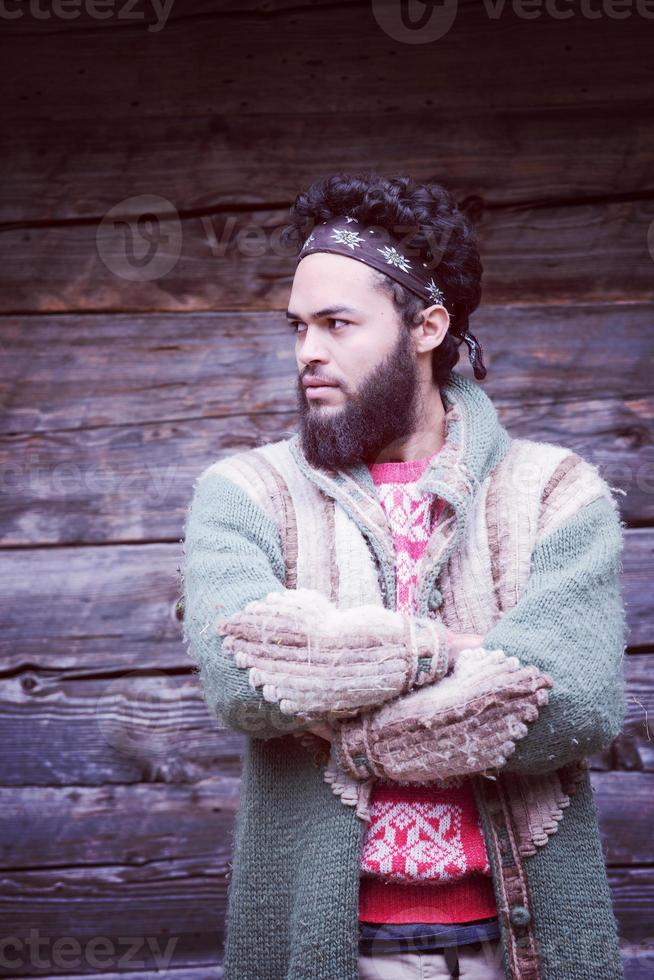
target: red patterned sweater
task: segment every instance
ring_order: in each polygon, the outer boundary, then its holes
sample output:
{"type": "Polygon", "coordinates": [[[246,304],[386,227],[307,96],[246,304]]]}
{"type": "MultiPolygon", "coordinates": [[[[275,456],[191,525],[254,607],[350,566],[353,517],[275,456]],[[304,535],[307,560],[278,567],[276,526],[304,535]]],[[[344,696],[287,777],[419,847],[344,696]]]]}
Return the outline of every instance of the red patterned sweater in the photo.
{"type": "MultiPolygon", "coordinates": [[[[463,923],[497,914],[490,866],[475,800],[469,782],[455,789],[444,790],[429,786],[406,786],[378,781],[373,786],[370,802],[371,821],[365,833],[361,858],[359,917],[361,921],[381,923],[463,923]]],[[[397,587],[397,608],[416,613],[416,565],[426,545],[434,522],[439,518],[443,503],[429,494],[417,495],[415,485],[432,456],[418,460],[371,464],[369,468],[391,527],[396,551],[397,587]]]]}

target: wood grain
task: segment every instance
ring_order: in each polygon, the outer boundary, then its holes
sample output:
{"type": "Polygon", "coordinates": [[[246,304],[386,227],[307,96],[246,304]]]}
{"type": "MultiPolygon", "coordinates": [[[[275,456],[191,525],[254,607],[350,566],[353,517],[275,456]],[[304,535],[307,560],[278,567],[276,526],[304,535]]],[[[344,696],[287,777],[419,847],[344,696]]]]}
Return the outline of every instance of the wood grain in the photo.
{"type": "MultiPolygon", "coordinates": [[[[278,312],[133,316],[42,316],[26,324],[18,317],[0,318],[0,373],[5,411],[0,423],[0,470],[5,493],[1,539],[3,546],[158,541],[180,538],[194,479],[207,464],[228,454],[287,437],[297,430],[296,389],[298,370],[291,333],[278,312]]],[[[497,407],[501,422],[516,436],[566,445],[597,465],[610,486],[617,487],[624,520],[637,524],[654,518],[654,388],[650,366],[654,350],[651,327],[654,304],[621,305],[481,307],[473,329],[484,348],[489,373],[482,386],[497,407]]],[[[472,375],[464,346],[458,368],[468,376],[472,375]]]]}
{"type": "MultiPolygon", "coordinates": [[[[84,955],[93,937],[103,936],[116,958],[127,951],[127,939],[140,940],[138,954],[147,968],[171,941],[174,959],[219,960],[224,936],[219,924],[224,918],[233,814],[233,787],[214,777],[192,787],[151,786],[83,788],[0,790],[0,811],[5,847],[4,895],[0,900],[0,914],[10,936],[26,937],[35,913],[48,927],[38,931],[45,938],[44,957],[54,957],[52,939],[73,936],[84,955]],[[42,866],[34,866],[34,845],[47,840],[42,866]],[[84,918],[78,914],[78,906],[84,906],[84,918]]],[[[603,844],[609,851],[609,877],[622,941],[632,946],[624,954],[642,963],[647,947],[638,945],[639,937],[647,934],[648,905],[653,885],[651,869],[629,865],[611,866],[611,841],[615,830],[617,781],[615,774],[591,774],[598,802],[603,844]]],[[[623,827],[632,860],[651,861],[652,773],[618,777],[640,805],[628,827],[623,827]]],[[[104,958],[105,969],[111,970],[111,958],[104,958]]]]}
{"type": "MultiPolygon", "coordinates": [[[[595,463],[618,495],[626,528],[623,579],[630,631],[625,662],[627,718],[623,734],[590,761],[627,980],[649,980],[654,973],[652,841],[654,758],[654,628],[651,599],[654,504],[653,382],[654,242],[654,136],[651,87],[651,23],[631,9],[626,17],[520,17],[508,2],[493,16],[482,2],[459,4],[451,30],[431,44],[412,44],[380,26],[374,12],[397,4],[323,0],[177,0],[159,31],[152,3],[118,1],[109,18],[93,17],[82,1],[77,15],[3,17],[4,63],[12,90],[0,105],[3,136],[0,213],[0,468],[3,503],[0,543],[0,853],[2,936],[49,936],[40,968],[24,943],[10,975],[179,980],[221,979],[225,913],[244,741],[208,710],[176,616],[185,515],[196,475],[218,457],[292,435],[297,423],[293,340],[283,322],[295,268],[294,251],[279,242],[296,194],[323,173],[373,171],[441,181],[460,199],[477,227],[484,265],[483,304],[470,321],[490,371],[484,385],[511,434],[568,446],[595,463]],[[77,936],[80,951],[51,963],[55,940],[77,936]],[[150,229],[137,223],[146,211],[154,215],[150,229]],[[145,940],[129,956],[128,936],[145,940]]],[[[465,347],[459,367],[471,377],[465,347]]]]}
{"type": "MultiPolygon", "coordinates": [[[[239,777],[245,737],[231,729],[207,707],[193,663],[180,643],[176,646],[178,660],[166,668],[156,665],[158,644],[144,636],[140,642],[125,640],[123,649],[140,651],[131,661],[109,659],[110,637],[104,658],[98,653],[97,644],[77,644],[77,666],[54,649],[47,665],[38,666],[26,651],[4,675],[0,684],[0,786],[117,785],[140,783],[191,784],[217,773],[229,781],[239,777]]],[[[654,653],[628,655],[625,660],[627,714],[624,731],[607,750],[591,760],[598,770],[626,772],[654,772],[654,653]]]]}
{"type": "MultiPolygon", "coordinates": [[[[281,309],[292,288],[296,249],[279,243],[288,223],[288,208],[260,208],[246,212],[229,208],[210,216],[183,216],[178,201],[148,199],[147,206],[130,194],[120,199],[104,225],[97,220],[21,228],[11,224],[1,233],[6,255],[0,274],[0,313],[89,311],[174,312],[281,309]],[[153,230],[147,235],[140,225],[144,215],[152,213],[153,230]]],[[[542,302],[618,302],[653,299],[651,244],[654,198],[561,206],[536,207],[528,202],[500,209],[482,209],[476,226],[484,260],[484,299],[489,303],[542,302]]]]}

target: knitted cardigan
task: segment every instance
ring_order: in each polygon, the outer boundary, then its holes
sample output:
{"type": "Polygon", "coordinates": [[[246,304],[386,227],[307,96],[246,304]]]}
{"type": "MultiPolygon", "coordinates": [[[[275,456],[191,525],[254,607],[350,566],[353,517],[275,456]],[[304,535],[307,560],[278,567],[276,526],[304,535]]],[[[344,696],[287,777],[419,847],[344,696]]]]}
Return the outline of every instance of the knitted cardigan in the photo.
{"type": "MultiPolygon", "coordinates": [[[[504,972],[508,980],[620,980],[624,974],[586,757],[608,746],[622,729],[626,710],[622,661],[627,627],[620,585],[623,526],[611,490],[594,466],[564,446],[512,437],[500,423],[493,403],[477,383],[454,371],[440,392],[445,406],[445,444],[421,478],[420,487],[445,499],[445,508],[420,561],[418,615],[434,617],[454,631],[481,634],[485,650],[498,649],[548,674],[554,682],[549,698],[496,775],[474,773],[474,744],[470,755],[471,778],[490,859],[500,927],[504,972]]],[[[339,471],[309,466],[297,435],[229,456],[205,468],[197,478],[186,518],[182,562],[185,639],[211,713],[246,737],[228,902],[224,969],[226,980],[352,980],[358,977],[358,899],[360,855],[374,761],[393,757],[365,739],[373,708],[338,726],[330,761],[336,756],[343,781],[327,773],[324,755],[309,750],[319,741],[296,716],[284,714],[248,683],[248,672],[223,651],[214,622],[277,589],[318,588],[344,609],[375,602],[395,609],[395,575],[392,536],[368,469],[363,462],[339,471]]]]}

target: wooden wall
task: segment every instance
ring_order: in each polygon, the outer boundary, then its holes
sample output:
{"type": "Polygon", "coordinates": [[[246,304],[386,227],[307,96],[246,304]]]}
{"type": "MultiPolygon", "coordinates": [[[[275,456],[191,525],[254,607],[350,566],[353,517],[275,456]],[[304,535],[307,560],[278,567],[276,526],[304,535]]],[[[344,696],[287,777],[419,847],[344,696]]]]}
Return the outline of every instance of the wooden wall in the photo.
{"type": "Polygon", "coordinates": [[[620,20],[597,0],[598,15],[520,17],[509,3],[495,18],[479,0],[462,4],[447,35],[423,45],[392,37],[373,16],[390,3],[176,0],[161,31],[149,3],[117,1],[108,19],[97,19],[81,1],[80,17],[62,17],[62,5],[2,21],[10,95],[3,100],[0,293],[3,513],[0,565],[2,610],[0,700],[1,937],[5,942],[2,976],[149,976],[159,963],[165,980],[218,978],[243,741],[208,715],[176,619],[183,521],[195,475],[217,456],[289,435],[294,426],[294,350],[282,322],[294,265],[277,240],[297,191],[324,172],[368,169],[439,179],[470,205],[479,229],[485,268],[484,304],[470,323],[485,349],[489,375],[484,385],[510,432],[567,444],[598,464],[611,485],[620,487],[626,530],[624,587],[629,619],[628,724],[610,751],[593,760],[593,779],[628,980],[654,975],[653,698],[654,624],[651,602],[654,500],[652,339],[654,212],[651,44],[654,24],[634,9],[620,20]],[[41,939],[40,965],[29,937],[41,939]]]}

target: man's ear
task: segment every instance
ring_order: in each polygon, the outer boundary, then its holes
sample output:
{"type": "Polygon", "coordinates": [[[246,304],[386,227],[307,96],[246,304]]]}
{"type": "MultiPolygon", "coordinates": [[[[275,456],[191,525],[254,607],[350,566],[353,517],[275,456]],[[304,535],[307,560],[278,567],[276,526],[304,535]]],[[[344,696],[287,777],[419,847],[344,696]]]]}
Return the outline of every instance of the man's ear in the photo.
{"type": "Polygon", "coordinates": [[[450,326],[450,316],[446,308],[440,304],[434,304],[423,311],[422,323],[415,329],[414,342],[416,353],[428,352],[441,344],[450,326]]]}

